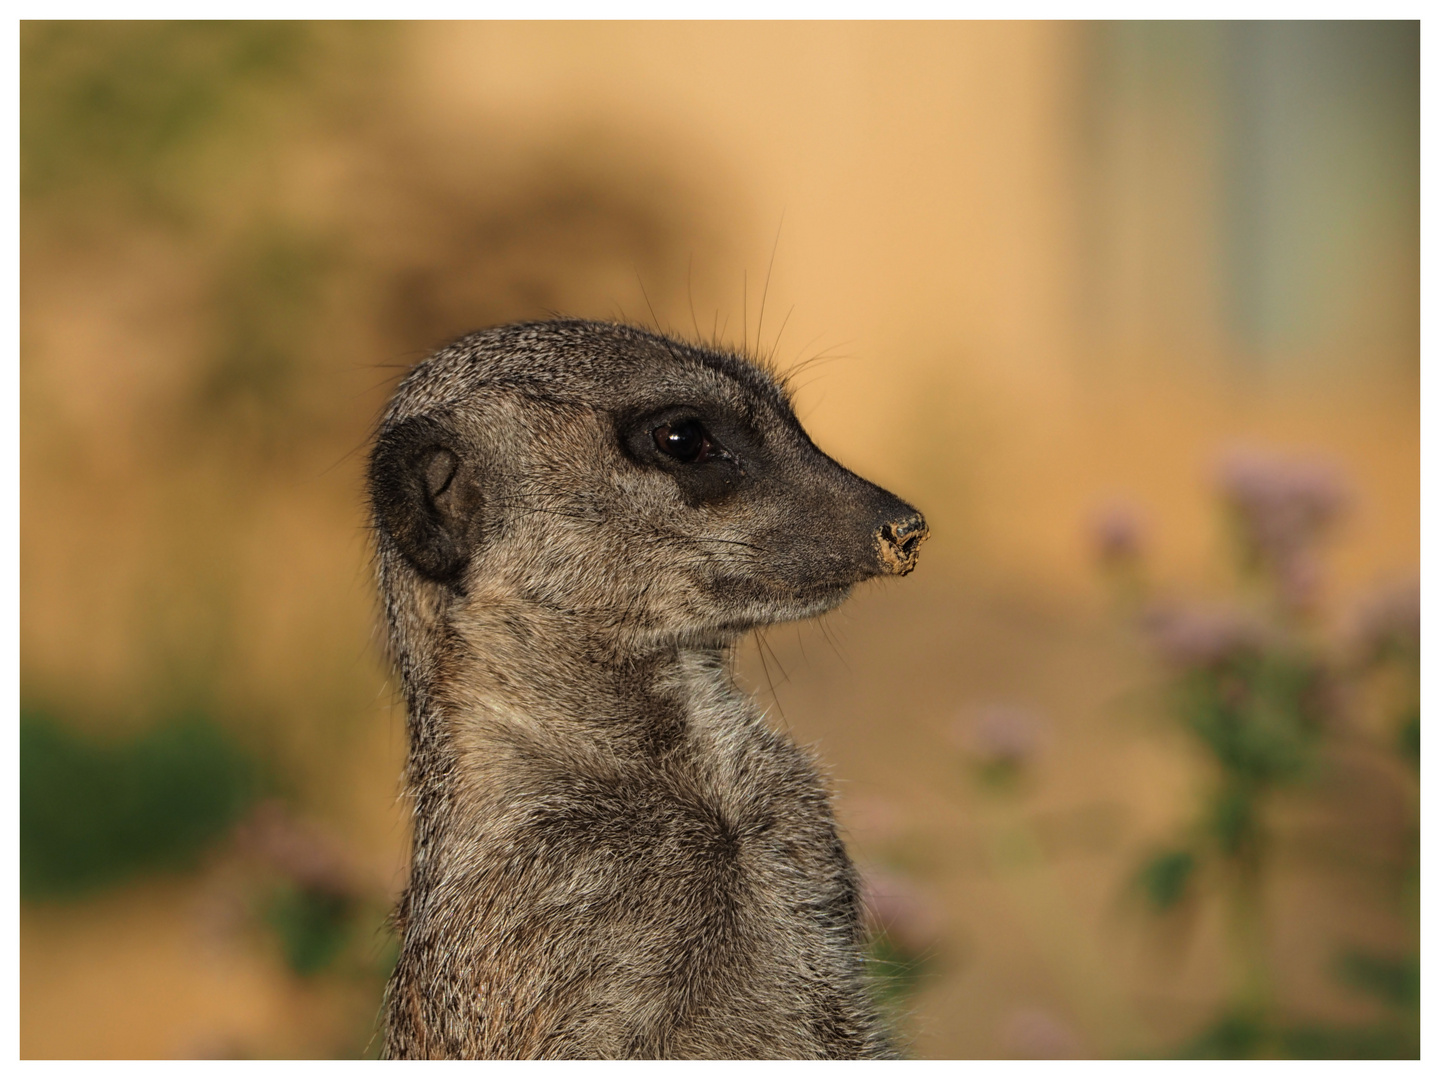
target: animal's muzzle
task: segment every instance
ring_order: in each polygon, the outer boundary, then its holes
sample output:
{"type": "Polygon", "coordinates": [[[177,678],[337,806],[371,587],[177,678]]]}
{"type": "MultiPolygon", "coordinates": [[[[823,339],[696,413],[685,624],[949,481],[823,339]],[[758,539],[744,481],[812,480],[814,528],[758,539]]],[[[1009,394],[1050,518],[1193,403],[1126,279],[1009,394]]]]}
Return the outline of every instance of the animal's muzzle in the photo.
{"type": "Polygon", "coordinates": [[[928,527],[923,516],[917,511],[899,519],[885,523],[877,530],[874,539],[879,565],[885,573],[902,576],[911,572],[917,564],[919,549],[929,535],[928,527]]]}

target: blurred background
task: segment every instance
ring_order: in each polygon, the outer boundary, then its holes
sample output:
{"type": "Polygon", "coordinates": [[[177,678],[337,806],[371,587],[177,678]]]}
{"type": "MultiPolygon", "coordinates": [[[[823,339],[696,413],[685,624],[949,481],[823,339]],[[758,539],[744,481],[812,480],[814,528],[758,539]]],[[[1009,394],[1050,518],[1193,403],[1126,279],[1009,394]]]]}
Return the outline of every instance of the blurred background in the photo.
{"type": "Polygon", "coordinates": [[[876,983],[913,1057],[1418,1055],[1419,23],[21,24],[21,1053],[27,1057],[373,1057],[379,994],[396,949],[383,920],[405,877],[404,716],[377,634],[361,476],[370,427],[405,368],[465,330],[554,312],[637,322],[798,365],[798,411],[821,447],[924,509],[934,530],[917,574],[863,591],[820,625],[777,627],[743,647],[740,671],[779,725],[816,748],[834,774],[838,817],[868,881],[876,983]]]}

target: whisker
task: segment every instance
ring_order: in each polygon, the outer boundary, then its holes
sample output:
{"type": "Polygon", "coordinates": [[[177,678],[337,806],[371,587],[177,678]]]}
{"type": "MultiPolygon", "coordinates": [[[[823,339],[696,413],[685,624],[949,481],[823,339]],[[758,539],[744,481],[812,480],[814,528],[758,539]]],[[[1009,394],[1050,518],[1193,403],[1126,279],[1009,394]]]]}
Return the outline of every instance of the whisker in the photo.
{"type": "Polygon", "coordinates": [[[765,658],[765,640],[763,630],[757,627],[754,632],[757,642],[757,651],[766,679],[770,692],[772,702],[778,711],[787,730],[791,729],[782,704],[779,698],[765,658]]]}
{"type": "Polygon", "coordinates": [[[503,509],[527,513],[547,514],[590,523],[602,523],[605,519],[599,516],[578,514],[552,508],[531,506],[522,504],[498,502],[491,504],[503,509]]]}
{"type": "Polygon", "coordinates": [[[696,344],[701,344],[703,340],[696,315],[693,298],[692,282],[693,262],[693,251],[687,263],[687,300],[692,318],[692,325],[694,329],[696,344]]]}
{"type": "Polygon", "coordinates": [[[781,685],[789,681],[788,671],[784,667],[773,648],[768,642],[768,638],[762,632],[760,639],[763,647],[769,651],[772,659],[780,670],[782,676],[781,685]]]}
{"type": "Polygon", "coordinates": [[[792,314],[796,306],[792,304],[782,322],[780,329],[772,346],[768,359],[768,361],[773,367],[775,363],[775,358],[778,353],[779,345],[785,329],[792,314]]]}

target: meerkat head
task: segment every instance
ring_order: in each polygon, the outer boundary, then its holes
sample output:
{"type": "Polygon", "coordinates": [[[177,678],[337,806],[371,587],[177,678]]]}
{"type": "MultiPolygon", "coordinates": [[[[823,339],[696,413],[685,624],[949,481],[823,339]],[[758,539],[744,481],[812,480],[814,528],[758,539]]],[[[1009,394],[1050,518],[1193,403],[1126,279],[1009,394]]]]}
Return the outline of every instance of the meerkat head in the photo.
{"type": "Polygon", "coordinates": [[[815,447],[796,418],[783,388],[762,369],[734,355],[684,344],[626,326],[571,321],[517,325],[470,335],[422,363],[402,382],[382,423],[369,467],[382,585],[394,620],[398,592],[426,596],[413,608],[463,627],[466,612],[530,605],[574,618],[578,632],[626,650],[677,643],[724,644],[754,626],[817,615],[842,602],[856,584],[877,576],[909,574],[928,531],[922,515],[906,503],[845,469],[815,447]]]}

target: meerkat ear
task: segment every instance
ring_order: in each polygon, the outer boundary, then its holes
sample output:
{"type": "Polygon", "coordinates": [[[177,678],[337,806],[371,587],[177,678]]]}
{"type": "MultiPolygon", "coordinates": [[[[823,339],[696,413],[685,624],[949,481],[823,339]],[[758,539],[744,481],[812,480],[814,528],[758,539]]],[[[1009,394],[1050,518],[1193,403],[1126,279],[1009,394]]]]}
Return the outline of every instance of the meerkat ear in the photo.
{"type": "Polygon", "coordinates": [[[452,583],[463,573],[479,540],[483,500],[473,466],[464,460],[455,434],[440,420],[424,416],[407,419],[381,433],[371,456],[369,486],[376,523],[420,574],[441,583],[452,583]]]}

